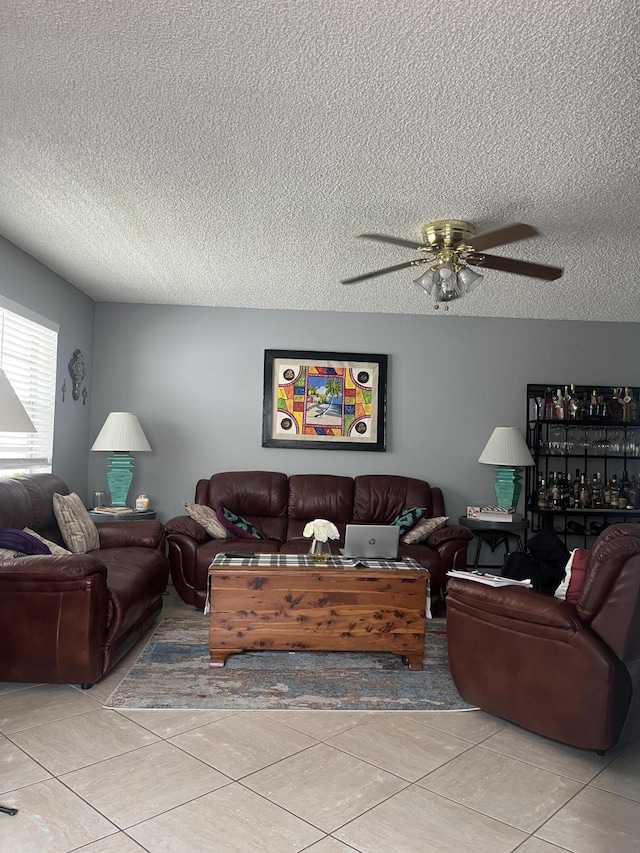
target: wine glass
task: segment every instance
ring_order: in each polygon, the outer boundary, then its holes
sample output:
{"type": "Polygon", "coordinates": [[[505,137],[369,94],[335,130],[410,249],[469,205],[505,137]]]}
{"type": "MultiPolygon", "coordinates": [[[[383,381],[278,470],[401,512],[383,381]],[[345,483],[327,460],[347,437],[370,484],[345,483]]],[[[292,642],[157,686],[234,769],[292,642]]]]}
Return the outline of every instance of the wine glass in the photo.
{"type": "Polygon", "coordinates": [[[104,507],[109,505],[109,496],[107,491],[102,490],[98,490],[93,492],[92,501],[92,506],[94,509],[100,507],[104,507]]]}
{"type": "Polygon", "coordinates": [[[623,446],[624,444],[622,431],[615,429],[609,431],[609,453],[613,455],[620,455],[623,451],[623,446]]]}

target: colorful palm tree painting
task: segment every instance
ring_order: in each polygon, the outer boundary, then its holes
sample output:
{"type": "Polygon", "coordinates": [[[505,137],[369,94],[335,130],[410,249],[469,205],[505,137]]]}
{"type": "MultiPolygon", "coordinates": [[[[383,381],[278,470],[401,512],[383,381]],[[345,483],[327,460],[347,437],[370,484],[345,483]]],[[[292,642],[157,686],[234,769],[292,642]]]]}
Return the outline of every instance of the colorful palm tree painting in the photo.
{"type": "Polygon", "coordinates": [[[281,372],[278,387],[278,432],[283,434],[314,437],[370,439],[373,390],[373,370],[353,369],[346,365],[332,364],[299,363],[288,365],[286,370],[281,372]]]}

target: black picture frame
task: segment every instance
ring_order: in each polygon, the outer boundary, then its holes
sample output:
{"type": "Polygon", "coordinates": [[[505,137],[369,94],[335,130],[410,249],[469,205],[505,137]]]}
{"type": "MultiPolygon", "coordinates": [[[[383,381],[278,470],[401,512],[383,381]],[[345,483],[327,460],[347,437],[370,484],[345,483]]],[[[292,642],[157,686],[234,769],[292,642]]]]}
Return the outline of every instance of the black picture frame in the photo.
{"type": "Polygon", "coordinates": [[[264,382],[262,446],[302,449],[386,451],[387,356],[382,354],[284,350],[269,349],[264,353],[264,382]]]}

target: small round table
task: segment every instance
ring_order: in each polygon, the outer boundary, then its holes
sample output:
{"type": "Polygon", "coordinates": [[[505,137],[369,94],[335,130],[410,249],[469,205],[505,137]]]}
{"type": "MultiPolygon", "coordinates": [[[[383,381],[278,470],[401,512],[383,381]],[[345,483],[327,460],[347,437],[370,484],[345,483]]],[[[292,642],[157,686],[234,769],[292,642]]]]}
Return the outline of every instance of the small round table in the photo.
{"type": "MultiPolygon", "coordinates": [[[[521,534],[524,534],[524,540],[526,545],[526,536],[529,526],[529,521],[525,519],[517,521],[488,521],[463,516],[459,517],[459,524],[471,530],[477,538],[477,544],[474,562],[474,570],[478,570],[482,543],[487,543],[493,553],[500,545],[505,544],[505,558],[509,552],[509,539],[515,539],[519,550],[524,550],[521,534]]],[[[498,568],[502,565],[482,565],[486,568],[498,568]]]]}

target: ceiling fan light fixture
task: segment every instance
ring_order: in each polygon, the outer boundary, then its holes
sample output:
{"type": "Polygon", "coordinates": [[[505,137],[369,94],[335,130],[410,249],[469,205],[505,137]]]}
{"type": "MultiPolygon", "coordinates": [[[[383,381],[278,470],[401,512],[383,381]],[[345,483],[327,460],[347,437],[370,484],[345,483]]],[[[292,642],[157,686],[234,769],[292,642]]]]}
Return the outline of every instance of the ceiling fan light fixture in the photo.
{"type": "Polygon", "coordinates": [[[446,261],[438,267],[437,271],[442,281],[447,281],[453,276],[455,276],[455,270],[452,262],[446,261]]]}
{"type": "Polygon", "coordinates": [[[435,302],[448,302],[460,297],[462,295],[457,276],[454,269],[448,265],[438,268],[433,274],[433,280],[435,288],[435,302]]]}
{"type": "Polygon", "coordinates": [[[342,280],[342,284],[350,284],[426,263],[430,265],[428,270],[413,282],[433,298],[435,308],[472,292],[483,279],[483,275],[470,268],[469,263],[482,265],[484,269],[496,270],[548,281],[554,281],[562,276],[563,272],[561,268],[488,254],[485,250],[537,236],[539,232],[534,227],[520,223],[505,226],[492,232],[476,235],[474,226],[468,222],[460,220],[439,220],[425,224],[422,229],[423,243],[383,234],[363,233],[360,237],[410,248],[423,253],[423,257],[408,261],[342,280]]]}
{"type": "Polygon", "coordinates": [[[426,293],[431,294],[434,286],[434,280],[435,274],[433,270],[429,269],[418,278],[414,279],[414,283],[424,290],[426,293]]]}
{"type": "Polygon", "coordinates": [[[464,292],[467,294],[471,292],[481,283],[484,278],[484,276],[476,272],[467,266],[462,267],[458,273],[458,277],[464,288],[464,292]]]}

